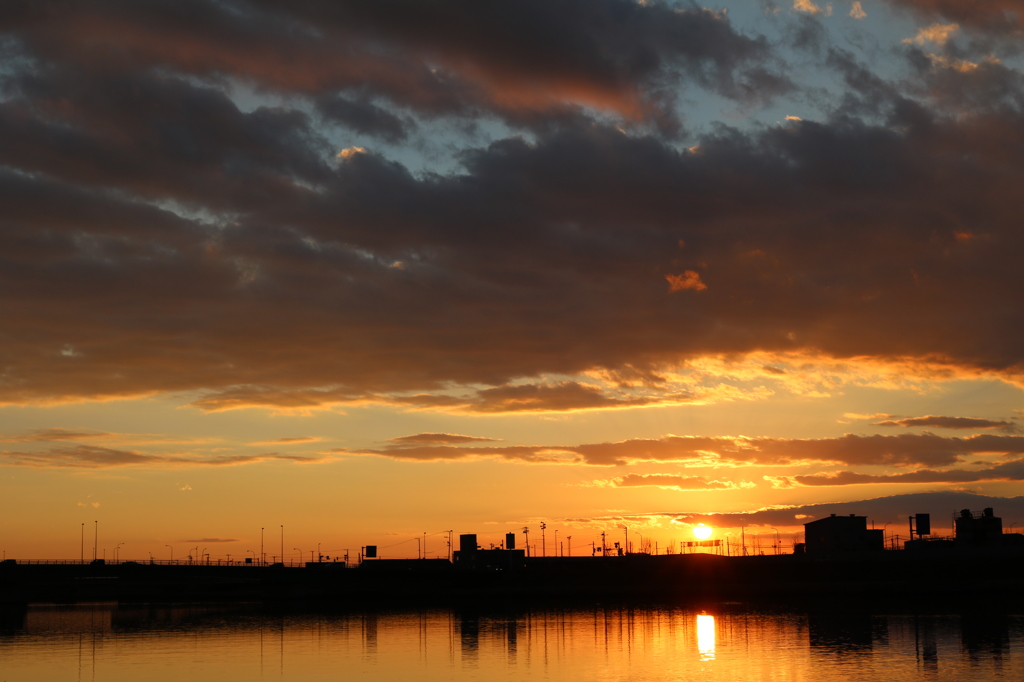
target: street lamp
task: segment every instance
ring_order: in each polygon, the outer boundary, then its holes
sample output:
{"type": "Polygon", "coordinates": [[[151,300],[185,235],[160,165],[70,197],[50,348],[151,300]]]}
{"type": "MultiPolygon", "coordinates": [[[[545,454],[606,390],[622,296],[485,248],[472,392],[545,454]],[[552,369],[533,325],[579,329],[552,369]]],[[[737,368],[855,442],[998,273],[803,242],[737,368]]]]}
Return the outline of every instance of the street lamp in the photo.
{"type": "Polygon", "coordinates": [[[540,528],[542,532],[542,556],[546,557],[546,544],[545,535],[546,523],[542,522],[540,524],[540,528]]]}
{"type": "Polygon", "coordinates": [[[302,551],[298,548],[292,548],[299,553],[299,563],[301,563],[302,559],[302,551]]]}
{"type": "Polygon", "coordinates": [[[204,547],[199,557],[200,563],[202,563],[202,560],[204,556],[209,556],[207,555],[206,554],[206,547],[204,547]]]}
{"type": "Polygon", "coordinates": [[[126,543],[118,543],[115,548],[114,557],[114,562],[118,564],[119,556],[119,547],[126,543]]]}
{"type": "Polygon", "coordinates": [[[253,563],[257,563],[257,560],[258,558],[255,552],[256,551],[249,549],[251,550],[247,550],[247,552],[251,552],[253,555],[253,563]]]}
{"type": "Polygon", "coordinates": [[[165,545],[165,547],[167,547],[171,550],[170,553],[170,561],[173,562],[173,547],[170,545],[165,545]]]}
{"type": "Polygon", "coordinates": [[[781,549],[781,541],[780,537],[779,532],[776,528],[772,527],[770,528],[775,531],[776,537],[776,543],[775,550],[776,548],[775,554],[778,555],[781,549]]]}

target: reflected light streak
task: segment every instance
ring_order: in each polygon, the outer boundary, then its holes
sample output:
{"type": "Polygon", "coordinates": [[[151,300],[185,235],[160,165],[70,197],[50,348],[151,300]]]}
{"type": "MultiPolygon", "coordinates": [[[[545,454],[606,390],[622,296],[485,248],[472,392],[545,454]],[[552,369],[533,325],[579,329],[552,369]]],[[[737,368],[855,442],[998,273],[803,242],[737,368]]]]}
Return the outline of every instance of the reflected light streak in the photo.
{"type": "Polygon", "coordinates": [[[706,615],[702,614],[697,616],[697,646],[701,661],[713,660],[715,657],[716,637],[715,620],[714,616],[706,615]]]}

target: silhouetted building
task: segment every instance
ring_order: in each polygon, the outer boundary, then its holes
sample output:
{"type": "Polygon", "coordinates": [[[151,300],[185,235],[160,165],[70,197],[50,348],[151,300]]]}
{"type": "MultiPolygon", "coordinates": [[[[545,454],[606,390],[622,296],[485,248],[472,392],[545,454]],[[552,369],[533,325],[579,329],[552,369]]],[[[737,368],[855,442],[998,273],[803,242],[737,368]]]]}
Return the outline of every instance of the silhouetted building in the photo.
{"type": "Polygon", "coordinates": [[[1002,544],[1003,537],[1002,518],[994,516],[993,508],[987,508],[980,512],[973,512],[967,509],[961,510],[955,521],[955,544],[960,545],[977,546],[1002,544]]]}
{"type": "Polygon", "coordinates": [[[848,516],[839,516],[832,514],[831,516],[804,524],[805,528],[804,551],[810,554],[828,552],[869,551],[880,551],[884,549],[884,539],[883,530],[867,529],[867,517],[852,514],[848,516]]]}
{"type": "Polygon", "coordinates": [[[453,553],[454,564],[461,568],[501,570],[522,568],[525,564],[525,551],[513,549],[481,549],[477,544],[477,536],[473,534],[462,534],[459,539],[459,550],[453,553]]]}

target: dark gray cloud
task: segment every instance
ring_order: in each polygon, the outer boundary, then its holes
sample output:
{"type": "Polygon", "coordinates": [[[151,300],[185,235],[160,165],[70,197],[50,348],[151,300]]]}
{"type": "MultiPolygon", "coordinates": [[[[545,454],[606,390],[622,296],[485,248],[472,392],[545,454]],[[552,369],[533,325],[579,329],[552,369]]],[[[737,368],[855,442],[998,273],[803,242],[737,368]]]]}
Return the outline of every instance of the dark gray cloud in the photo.
{"type": "Polygon", "coordinates": [[[357,132],[380,138],[393,143],[404,140],[408,135],[408,128],[414,124],[399,117],[383,108],[365,100],[347,98],[337,95],[316,99],[316,106],[319,113],[329,120],[342,124],[357,132]]]}
{"type": "Polygon", "coordinates": [[[880,77],[850,55],[831,47],[826,54],[845,91],[823,119],[740,129],[716,125],[685,149],[648,130],[669,130],[680,87],[699,85],[746,100],[787,87],[766,40],[742,35],[721,15],[694,7],[611,0],[486,4],[464,2],[292,3],[109,0],[49,12],[38,3],[17,2],[0,20],[11,58],[0,73],[0,196],[6,208],[0,219],[0,402],[27,403],[179,392],[208,411],[253,406],[294,409],[370,401],[481,412],[542,411],[628,407],[691,399],[684,391],[660,397],[591,386],[581,374],[658,377],[665,368],[702,355],[805,352],[869,363],[918,362],[958,377],[990,373],[1021,382],[1024,275],[1013,257],[1024,248],[1014,196],[1024,179],[1024,122],[1018,74],[993,62],[968,71],[942,67],[913,87],[880,77]],[[461,168],[451,173],[418,173],[377,153],[331,147],[321,117],[332,114],[350,129],[401,141],[438,115],[478,123],[498,117],[536,121],[537,135],[477,145],[454,139],[461,168]],[[279,105],[246,106],[240,83],[279,105]],[[594,123],[588,107],[624,123],[594,123]],[[953,102],[972,102],[967,115],[952,114],[953,102]]]}
{"type": "Polygon", "coordinates": [[[44,60],[78,64],[91,71],[167,70],[209,79],[237,78],[257,83],[263,88],[326,99],[326,110],[358,130],[401,137],[401,128],[387,111],[354,104],[351,96],[373,95],[428,115],[489,113],[515,124],[543,124],[548,113],[558,120],[577,105],[609,110],[634,120],[648,116],[672,119],[672,111],[660,93],[665,87],[687,81],[734,98],[769,97],[793,88],[781,74],[766,79],[772,56],[766,39],[738,34],[724,15],[690,5],[678,9],[660,2],[640,4],[626,0],[560,0],[489,4],[459,0],[360,2],[276,2],[238,0],[226,3],[203,0],[131,2],[127,0],[108,0],[49,11],[37,4],[16,1],[0,26],[16,36],[30,54],[44,60]]]}
{"type": "Polygon", "coordinates": [[[927,469],[910,472],[887,474],[869,474],[846,471],[827,474],[790,476],[785,478],[790,482],[806,486],[837,486],[886,483],[967,483],[983,481],[1024,481],[1024,460],[1013,460],[994,466],[980,469],[968,470],[964,469],[936,470],[927,469]]]}
{"type": "Polygon", "coordinates": [[[908,9],[926,17],[936,19],[941,18],[957,21],[973,28],[992,30],[1000,33],[1018,30],[1024,20],[1024,3],[1020,0],[987,0],[983,2],[976,2],[972,0],[885,0],[891,5],[908,9]]]}

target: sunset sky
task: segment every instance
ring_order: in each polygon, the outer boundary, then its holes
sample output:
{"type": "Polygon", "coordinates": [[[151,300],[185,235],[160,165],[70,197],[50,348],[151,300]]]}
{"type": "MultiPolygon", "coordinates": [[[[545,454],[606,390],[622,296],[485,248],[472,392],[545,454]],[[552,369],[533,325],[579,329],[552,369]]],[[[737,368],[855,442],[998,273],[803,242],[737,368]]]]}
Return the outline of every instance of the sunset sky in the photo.
{"type": "Polygon", "coordinates": [[[692,539],[691,525],[704,521],[726,536],[800,538],[803,522],[827,513],[857,513],[904,535],[909,513],[928,512],[941,530],[955,509],[987,507],[1024,529],[1024,263],[1024,0],[715,1],[708,4],[623,0],[97,0],[83,3],[5,0],[0,9],[0,546],[8,559],[79,559],[83,525],[87,560],[98,521],[100,556],[180,558],[198,546],[215,558],[258,554],[263,527],[267,555],[298,556],[380,545],[384,557],[413,557],[425,532],[428,556],[446,555],[442,531],[476,532],[485,546],[529,526],[531,544],[572,536],[574,554],[633,532],[666,545],[692,539]]]}

